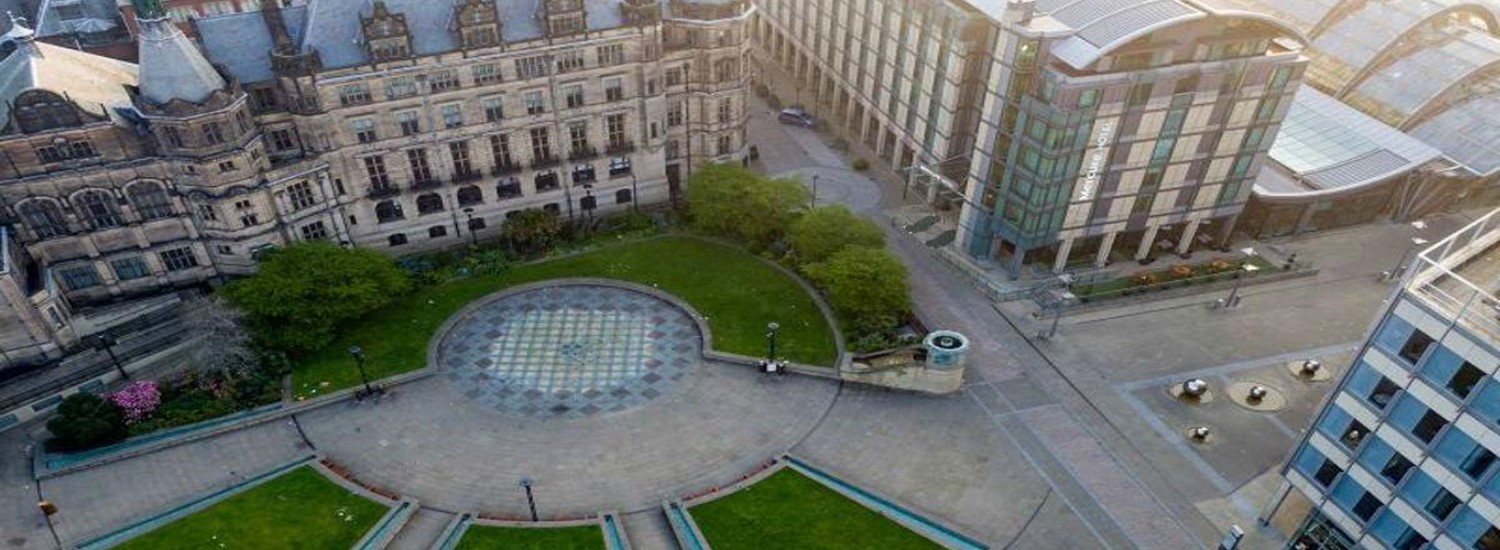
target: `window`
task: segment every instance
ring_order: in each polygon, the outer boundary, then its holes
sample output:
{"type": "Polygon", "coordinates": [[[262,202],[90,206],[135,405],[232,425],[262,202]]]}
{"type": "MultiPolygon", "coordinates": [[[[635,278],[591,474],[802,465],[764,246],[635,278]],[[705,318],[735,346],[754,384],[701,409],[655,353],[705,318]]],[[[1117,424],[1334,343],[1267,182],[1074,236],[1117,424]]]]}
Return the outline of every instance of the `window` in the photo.
{"type": "Polygon", "coordinates": [[[621,189],[616,191],[615,196],[615,204],[623,204],[630,203],[633,197],[631,191],[628,189],[621,189]]]}
{"type": "Polygon", "coordinates": [[[302,181],[289,186],[287,194],[293,211],[299,211],[316,205],[316,199],[312,190],[310,182],[302,181]]]}
{"type": "Polygon", "coordinates": [[[234,255],[234,248],[228,245],[216,245],[216,252],[221,255],[232,256],[234,255]]]}
{"type": "Polygon", "coordinates": [[[446,129],[455,129],[463,126],[464,122],[463,118],[462,105],[458,103],[452,103],[440,106],[441,115],[446,129]]]}
{"type": "Polygon", "coordinates": [[[494,27],[486,26],[485,27],[469,28],[463,30],[463,42],[465,46],[470,48],[488,46],[497,43],[497,33],[494,27]]]}
{"type": "Polygon", "coordinates": [[[390,246],[399,246],[407,244],[408,240],[406,236],[402,233],[399,233],[388,236],[388,242],[390,246]]]}
{"type": "Polygon", "coordinates": [[[237,170],[237,166],[235,162],[231,160],[227,160],[219,163],[218,166],[218,170],[222,173],[228,173],[233,172],[237,170]]]}
{"type": "Polygon", "coordinates": [[[371,102],[371,97],[368,86],[363,83],[358,83],[354,84],[344,85],[339,88],[341,106],[359,105],[371,102]]]}
{"type": "Polygon", "coordinates": [[[1462,502],[1446,489],[1439,487],[1436,492],[1427,502],[1423,507],[1426,511],[1434,516],[1440,522],[1446,519],[1462,502]]]}
{"type": "Polygon", "coordinates": [[[387,95],[389,99],[397,99],[414,96],[418,93],[418,86],[413,76],[400,76],[386,80],[387,95]]]}
{"type": "Polygon", "coordinates": [[[490,146],[492,157],[496,167],[508,167],[514,165],[513,158],[510,149],[508,137],[506,134],[494,134],[489,137],[490,146]]]}
{"type": "Polygon", "coordinates": [[[732,136],[728,134],[723,134],[718,137],[717,142],[717,155],[727,155],[732,153],[732,136]]]}
{"type": "Polygon", "coordinates": [[[588,155],[592,152],[588,139],[588,131],[586,123],[580,122],[569,124],[568,128],[570,151],[575,158],[580,158],[588,155]]]}
{"type": "Polygon", "coordinates": [[[315,222],[302,226],[299,230],[303,240],[324,240],[328,238],[328,233],[325,224],[321,221],[315,221],[315,222]]]}
{"type": "Polygon", "coordinates": [[[473,67],[473,77],[476,85],[484,85],[497,84],[502,82],[502,74],[498,65],[494,64],[480,64],[473,67]]]}
{"type": "Polygon", "coordinates": [[[378,223],[386,223],[403,219],[404,215],[400,203],[388,200],[377,203],[375,210],[378,223]]]}
{"type": "Polygon", "coordinates": [[[547,212],[555,216],[560,215],[560,206],[556,203],[548,203],[543,206],[543,211],[547,212]]]}
{"type": "Polygon", "coordinates": [[[714,76],[716,82],[728,82],[738,77],[738,64],[736,59],[724,59],[715,63],[714,68],[714,76]]]}
{"type": "Polygon", "coordinates": [[[484,219],[479,217],[472,217],[467,220],[467,228],[472,232],[480,231],[486,227],[486,223],[484,219]]]}
{"type": "Polygon", "coordinates": [[[664,145],[664,155],[667,160],[673,160],[681,158],[680,145],[677,140],[667,140],[664,145]]]}
{"type": "Polygon", "coordinates": [[[79,290],[97,286],[101,283],[95,268],[91,265],[83,266],[71,267],[58,270],[58,274],[64,287],[70,290],[79,290]]]}
{"type": "Polygon", "coordinates": [[[612,149],[622,149],[628,147],[628,141],[626,137],[626,123],[624,114],[612,114],[605,117],[606,134],[608,146],[612,149]]]}
{"type": "Polygon", "coordinates": [[[152,182],[141,182],[130,186],[127,192],[131,202],[142,219],[147,221],[169,217],[174,214],[171,202],[164,188],[159,184],[152,182]]]}
{"type": "Polygon", "coordinates": [[[1339,474],[1344,472],[1333,462],[1325,459],[1315,474],[1314,479],[1320,484],[1325,487],[1331,486],[1334,482],[1339,474]]]}
{"type": "Polygon", "coordinates": [[[1420,419],[1412,430],[1412,434],[1420,440],[1424,442],[1430,443],[1434,438],[1449,422],[1441,416],[1429,409],[1420,419]]]}
{"type": "Polygon", "coordinates": [[[613,78],[608,78],[603,80],[606,101],[612,102],[624,99],[624,91],[621,79],[617,77],[613,78]]]}
{"type": "Polygon", "coordinates": [[[431,92],[436,93],[450,90],[459,89],[460,83],[455,70],[445,70],[432,73],[429,76],[429,84],[431,92]]]}
{"type": "Polygon", "coordinates": [[[420,132],[419,112],[415,111],[404,111],[397,113],[398,121],[403,135],[409,136],[414,135],[420,132]]]}
{"type": "Polygon", "coordinates": [[[170,146],[175,147],[183,147],[183,142],[180,131],[174,126],[163,126],[162,128],[165,138],[170,146]]]}
{"type": "Polygon", "coordinates": [[[98,190],[89,190],[79,194],[75,200],[76,206],[79,214],[90,227],[96,230],[113,227],[120,225],[120,219],[116,207],[114,197],[106,191],[98,190]]]}
{"type": "Polygon", "coordinates": [[[439,238],[447,236],[446,226],[440,225],[436,226],[431,226],[428,230],[429,238],[439,238]]]}
{"type": "Polygon", "coordinates": [[[683,124],[684,116],[684,107],[682,103],[678,102],[671,105],[669,107],[667,115],[667,125],[670,127],[678,126],[683,124]]]}
{"type": "Polygon", "coordinates": [[[364,163],[370,185],[374,188],[379,189],[390,189],[390,182],[383,156],[370,156],[362,158],[364,163]]]}
{"type": "Polygon", "coordinates": [[[474,169],[470,158],[469,145],[467,141],[455,141],[448,144],[450,159],[452,163],[455,178],[472,178],[479,175],[474,169]]]}
{"type": "Polygon", "coordinates": [[[521,185],[519,179],[513,176],[509,176],[501,179],[497,185],[497,194],[499,199],[506,199],[518,197],[522,195],[521,185]]]}
{"type": "Polygon", "coordinates": [[[529,133],[532,150],[532,156],[533,162],[543,162],[553,158],[550,148],[550,142],[548,129],[544,127],[529,128],[529,133]]]}
{"type": "Polygon", "coordinates": [[[538,91],[527,91],[523,97],[523,101],[526,107],[526,111],[528,115],[538,115],[546,112],[546,107],[544,98],[542,92],[538,91]]]}
{"type": "Polygon", "coordinates": [[[376,141],[378,138],[375,122],[371,119],[367,118],[355,119],[350,121],[351,130],[354,132],[359,143],[370,143],[376,141]]]}
{"type": "Polygon", "coordinates": [[[445,211],[445,207],[441,196],[435,193],[429,193],[417,196],[417,206],[419,215],[423,215],[445,211]]]}
{"type": "Polygon", "coordinates": [[[476,186],[471,186],[460,187],[456,192],[457,201],[460,206],[471,206],[483,203],[483,192],[476,186]]]}
{"type": "Polygon", "coordinates": [[[675,86],[683,83],[683,70],[677,67],[666,68],[665,75],[666,86],[675,86]]]}
{"type": "Polygon", "coordinates": [[[292,132],[288,129],[278,129],[270,131],[270,138],[272,149],[276,151],[287,151],[295,148],[295,143],[292,136],[292,132]]]}
{"type": "Polygon", "coordinates": [[[408,149],[406,153],[411,176],[414,184],[423,184],[433,182],[434,178],[428,160],[425,149],[418,148],[416,149],[408,149]]]}
{"type": "Polygon", "coordinates": [[[592,164],[581,164],[575,165],[572,172],[572,178],[575,185],[579,185],[591,183],[596,180],[595,170],[592,164]]]}
{"type": "Polygon", "coordinates": [[[1128,106],[1133,107],[1137,107],[1145,105],[1149,101],[1152,90],[1152,83],[1140,83],[1136,84],[1131,88],[1128,99],[1128,106]]]}
{"type": "Polygon", "coordinates": [[[1380,509],[1383,504],[1378,498],[1367,492],[1366,492],[1358,499],[1351,511],[1361,519],[1367,521],[1380,509]]]}
{"type": "Polygon", "coordinates": [[[721,98],[718,102],[718,123],[729,123],[733,116],[733,106],[731,98],[721,98]]]}
{"type": "Polygon", "coordinates": [[[1292,72],[1292,67],[1278,67],[1274,72],[1270,81],[1270,87],[1278,90],[1283,89],[1289,80],[1292,72]]]}
{"type": "Polygon", "coordinates": [[[632,173],[632,165],[630,157],[613,157],[610,159],[609,174],[612,178],[629,175],[632,173]]]}
{"type": "Polygon", "coordinates": [[[1367,401],[1376,406],[1377,409],[1384,409],[1394,397],[1396,393],[1401,388],[1385,377],[1381,376],[1377,384],[1366,397],[1367,401]]]}
{"type": "Polygon", "coordinates": [[[546,56],[532,56],[516,60],[516,66],[518,77],[522,79],[527,79],[534,78],[546,75],[548,66],[546,56]]]}
{"type": "Polygon", "coordinates": [[[1461,399],[1466,399],[1478,383],[1483,380],[1485,376],[1484,372],[1468,362],[1464,362],[1447,382],[1446,387],[1461,399]]]}
{"type": "Polygon", "coordinates": [[[1477,480],[1483,477],[1486,472],[1493,466],[1496,460],[1496,455],[1483,446],[1476,446],[1464,459],[1460,465],[1460,470],[1467,474],[1473,479],[1477,480]]]}
{"type": "Polygon", "coordinates": [[[150,272],[144,261],[138,256],[130,257],[112,261],[110,264],[118,279],[122,281],[137,279],[150,275],[150,272]]]}
{"type": "Polygon", "coordinates": [[[1415,330],[1399,350],[1398,355],[1409,363],[1414,364],[1419,361],[1434,341],[1431,337],[1419,330],[1415,330]]]}
{"type": "Polygon", "coordinates": [[[198,204],[198,214],[204,221],[214,222],[218,221],[217,208],[212,204],[205,203],[203,204],[198,204]]]}
{"type": "Polygon", "coordinates": [[[168,272],[179,271],[198,266],[196,257],[190,247],[181,248],[163,251],[159,255],[160,259],[168,272]]]}
{"type": "Polygon", "coordinates": [[[28,200],[19,206],[20,213],[27,227],[31,229],[37,237],[42,239],[67,234],[66,220],[59,205],[55,201],[44,199],[28,200]]]}
{"type": "Polygon", "coordinates": [[[556,173],[549,170],[537,173],[534,179],[535,188],[537,192],[544,192],[556,190],[560,188],[559,178],[556,173]]]}
{"type": "Polygon", "coordinates": [[[96,152],[89,141],[85,140],[75,140],[68,143],[70,158],[77,159],[87,158],[96,156],[96,152]]]}
{"type": "Polygon", "coordinates": [[[1393,485],[1399,484],[1414,465],[1414,464],[1399,453],[1395,453],[1391,457],[1380,471],[1381,475],[1393,485]]]}
{"type": "Polygon", "coordinates": [[[569,108],[579,108],[585,106],[585,100],[582,85],[568,85],[564,89],[565,104],[569,108]]]}
{"type": "Polygon", "coordinates": [[[258,214],[255,210],[253,203],[249,200],[241,200],[234,203],[235,210],[240,213],[240,220],[243,227],[250,227],[259,224],[258,218],[258,214]]]}
{"type": "Polygon", "coordinates": [[[204,125],[202,129],[204,140],[207,145],[217,145],[223,143],[224,140],[221,128],[217,122],[209,122],[204,125]]]}
{"type": "Polygon", "coordinates": [[[485,115],[486,121],[493,123],[504,119],[503,98],[495,96],[483,98],[481,102],[485,115]]]}
{"type": "Polygon", "coordinates": [[[560,73],[579,70],[584,67],[585,63],[582,51],[578,50],[571,50],[562,52],[556,56],[557,70],[560,73]]]}
{"type": "Polygon", "coordinates": [[[622,44],[610,44],[597,47],[596,51],[597,57],[598,65],[602,67],[607,67],[620,65],[624,63],[624,48],[622,44]]]}

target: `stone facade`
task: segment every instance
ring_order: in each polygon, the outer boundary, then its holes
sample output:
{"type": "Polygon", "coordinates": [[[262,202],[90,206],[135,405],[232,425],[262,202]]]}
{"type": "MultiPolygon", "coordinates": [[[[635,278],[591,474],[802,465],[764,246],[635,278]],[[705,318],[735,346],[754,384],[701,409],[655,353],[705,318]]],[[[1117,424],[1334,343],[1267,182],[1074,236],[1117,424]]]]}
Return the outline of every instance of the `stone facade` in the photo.
{"type": "Polygon", "coordinates": [[[119,74],[110,82],[44,82],[4,92],[16,106],[0,140],[0,200],[26,251],[73,301],[97,302],[251,272],[259,250],[307,239],[324,239],[402,254],[496,236],[507,214],[538,207],[578,221],[643,203],[676,201],[694,165],[742,159],[744,149],[746,20],[753,8],[742,2],[547,0],[520,18],[511,4],[486,0],[358,2],[316,0],[294,8],[275,8],[197,21],[201,44],[190,41],[152,1],[135,8],[141,16],[141,66],[81,54],[52,56],[48,44],[30,61],[38,66],[99,64],[119,74]],[[315,25],[343,25],[359,36],[343,37],[315,25]]]}

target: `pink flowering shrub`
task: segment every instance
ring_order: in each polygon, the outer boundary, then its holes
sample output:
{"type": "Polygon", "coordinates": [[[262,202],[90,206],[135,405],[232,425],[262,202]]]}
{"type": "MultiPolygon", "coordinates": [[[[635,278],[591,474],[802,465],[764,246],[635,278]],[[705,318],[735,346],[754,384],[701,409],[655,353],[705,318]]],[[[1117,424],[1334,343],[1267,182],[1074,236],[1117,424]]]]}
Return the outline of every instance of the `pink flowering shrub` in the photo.
{"type": "Polygon", "coordinates": [[[109,400],[120,408],[123,412],[127,423],[132,423],[148,417],[161,405],[161,395],[157,383],[150,380],[130,382],[120,390],[109,395],[109,400]]]}

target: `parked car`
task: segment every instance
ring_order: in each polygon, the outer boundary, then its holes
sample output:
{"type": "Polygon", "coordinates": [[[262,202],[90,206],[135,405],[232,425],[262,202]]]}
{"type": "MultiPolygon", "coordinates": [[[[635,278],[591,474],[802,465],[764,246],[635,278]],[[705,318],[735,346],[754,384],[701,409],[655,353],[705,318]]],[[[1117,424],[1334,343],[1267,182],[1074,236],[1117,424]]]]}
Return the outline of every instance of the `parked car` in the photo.
{"type": "Polygon", "coordinates": [[[781,110],[777,120],[784,124],[802,126],[808,128],[814,127],[815,123],[814,117],[800,108],[793,107],[781,110]]]}

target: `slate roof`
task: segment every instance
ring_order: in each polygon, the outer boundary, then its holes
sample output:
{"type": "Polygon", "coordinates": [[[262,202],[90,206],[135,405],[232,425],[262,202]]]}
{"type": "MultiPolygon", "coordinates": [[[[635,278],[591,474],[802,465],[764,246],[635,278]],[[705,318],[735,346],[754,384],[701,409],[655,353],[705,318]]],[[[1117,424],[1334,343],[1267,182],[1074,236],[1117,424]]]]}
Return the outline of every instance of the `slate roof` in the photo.
{"type": "Polygon", "coordinates": [[[136,65],[113,59],[42,42],[32,42],[30,47],[20,47],[0,61],[0,120],[8,119],[10,106],[21,93],[31,89],[43,89],[67,96],[83,109],[96,114],[115,117],[114,108],[132,108],[132,102],[126,87],[139,83],[136,65]]]}

